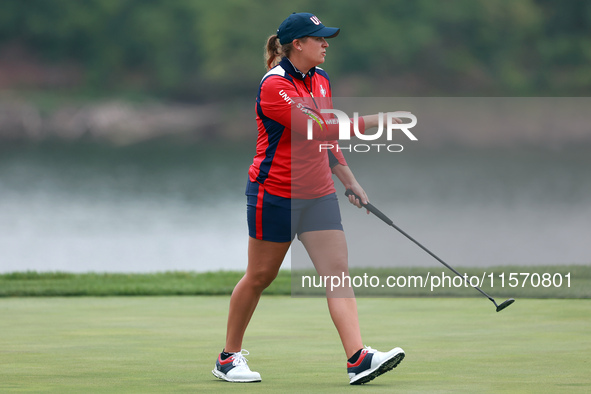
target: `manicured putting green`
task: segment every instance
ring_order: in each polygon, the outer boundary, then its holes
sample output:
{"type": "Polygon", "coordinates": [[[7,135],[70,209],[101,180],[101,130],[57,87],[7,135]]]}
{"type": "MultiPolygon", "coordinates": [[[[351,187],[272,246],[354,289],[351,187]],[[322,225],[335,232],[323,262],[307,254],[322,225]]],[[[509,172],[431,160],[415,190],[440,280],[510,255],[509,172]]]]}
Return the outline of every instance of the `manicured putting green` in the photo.
{"type": "MultiPolygon", "coordinates": [[[[428,393],[445,392],[513,393],[552,392],[590,392],[589,355],[591,351],[591,300],[541,300],[519,299],[507,310],[497,313],[483,297],[466,299],[410,298],[358,300],[364,343],[382,350],[397,346],[403,347],[408,355],[398,368],[360,388],[348,386],[343,352],[323,299],[295,299],[288,297],[264,296],[247,332],[244,347],[250,351],[249,364],[262,375],[263,382],[239,386],[240,392],[274,393],[303,392],[339,393],[372,388],[370,392],[428,393]]],[[[0,392],[20,391],[73,393],[88,392],[196,392],[203,393],[237,389],[236,385],[219,381],[210,374],[214,361],[224,342],[228,296],[217,297],[0,298],[0,392]]]]}

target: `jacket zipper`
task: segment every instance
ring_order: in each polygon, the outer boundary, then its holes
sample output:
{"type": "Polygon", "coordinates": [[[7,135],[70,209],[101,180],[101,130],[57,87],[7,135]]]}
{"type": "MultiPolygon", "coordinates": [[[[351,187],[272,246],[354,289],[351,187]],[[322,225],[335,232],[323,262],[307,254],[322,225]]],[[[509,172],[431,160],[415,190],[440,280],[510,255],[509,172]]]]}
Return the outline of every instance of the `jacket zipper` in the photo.
{"type": "Polygon", "coordinates": [[[319,108],[315,100],[315,98],[311,90],[311,79],[309,76],[310,80],[310,88],[309,90],[305,82],[305,78],[304,76],[303,83],[306,89],[310,95],[317,109],[319,109],[319,108]]]}

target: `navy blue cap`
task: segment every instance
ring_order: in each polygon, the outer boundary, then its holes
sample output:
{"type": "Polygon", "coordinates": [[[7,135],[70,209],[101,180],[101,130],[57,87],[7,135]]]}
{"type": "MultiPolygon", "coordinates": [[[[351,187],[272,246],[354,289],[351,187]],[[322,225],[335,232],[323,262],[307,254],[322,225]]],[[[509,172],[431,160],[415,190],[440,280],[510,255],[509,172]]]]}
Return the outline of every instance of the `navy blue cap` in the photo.
{"type": "Polygon", "coordinates": [[[293,13],[281,23],[277,31],[281,46],[282,45],[290,43],[295,39],[307,36],[331,38],[336,36],[340,33],[340,28],[325,27],[317,17],[310,13],[293,13]]]}

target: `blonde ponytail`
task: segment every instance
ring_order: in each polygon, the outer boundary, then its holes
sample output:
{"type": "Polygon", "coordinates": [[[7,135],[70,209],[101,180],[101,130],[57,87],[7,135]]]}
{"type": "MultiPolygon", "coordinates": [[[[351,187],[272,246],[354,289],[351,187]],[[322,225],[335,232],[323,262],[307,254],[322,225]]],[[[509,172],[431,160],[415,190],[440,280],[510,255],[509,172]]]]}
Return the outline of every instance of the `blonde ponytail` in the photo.
{"type": "Polygon", "coordinates": [[[265,61],[267,70],[271,69],[279,63],[282,57],[288,57],[291,51],[292,47],[292,42],[281,46],[277,34],[270,36],[267,40],[265,47],[265,61]]]}

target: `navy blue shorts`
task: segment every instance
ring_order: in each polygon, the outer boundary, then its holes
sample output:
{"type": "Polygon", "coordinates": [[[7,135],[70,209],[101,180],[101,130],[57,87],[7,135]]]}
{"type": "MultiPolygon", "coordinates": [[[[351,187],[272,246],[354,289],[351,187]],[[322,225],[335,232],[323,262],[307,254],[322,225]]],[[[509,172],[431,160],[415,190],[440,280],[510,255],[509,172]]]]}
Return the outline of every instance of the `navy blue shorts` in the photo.
{"type": "Polygon", "coordinates": [[[247,216],[249,235],[255,239],[277,242],[291,242],[295,236],[309,231],[330,230],[342,230],[340,210],[336,193],[314,199],[291,199],[272,195],[266,192],[263,186],[249,180],[246,188],[247,204],[247,216]]]}

